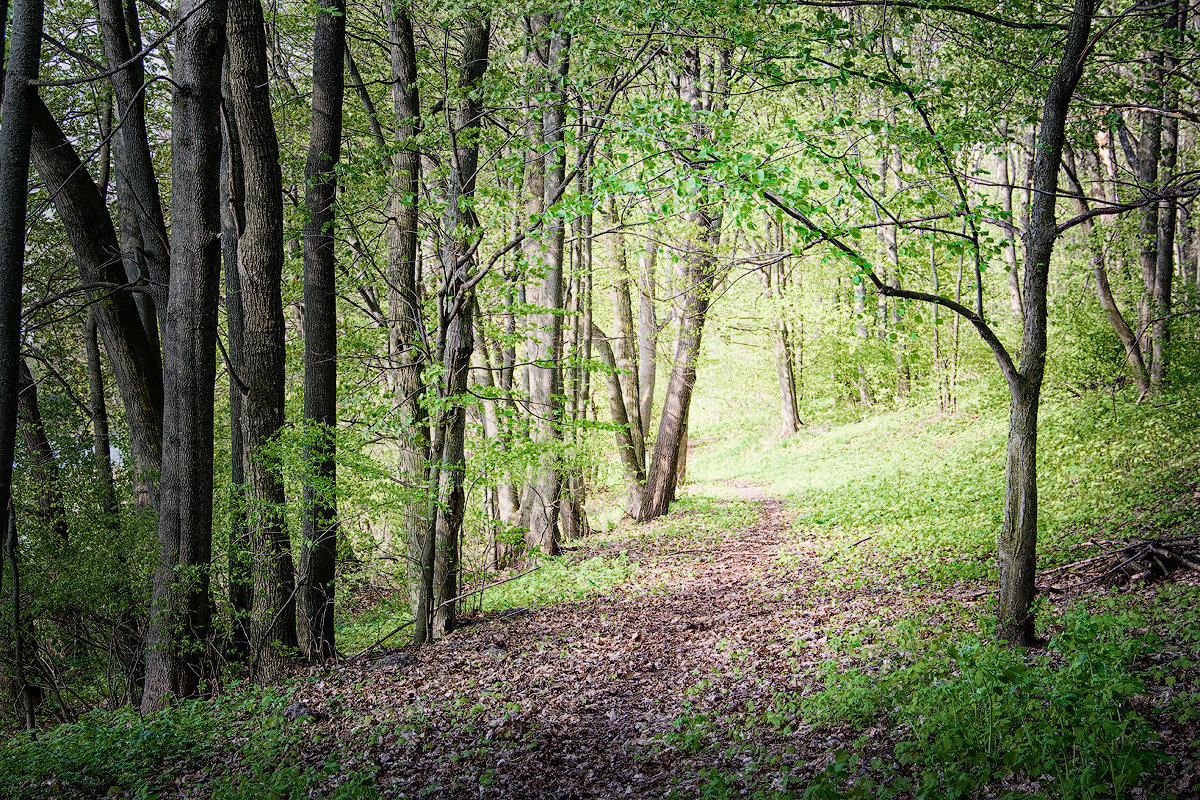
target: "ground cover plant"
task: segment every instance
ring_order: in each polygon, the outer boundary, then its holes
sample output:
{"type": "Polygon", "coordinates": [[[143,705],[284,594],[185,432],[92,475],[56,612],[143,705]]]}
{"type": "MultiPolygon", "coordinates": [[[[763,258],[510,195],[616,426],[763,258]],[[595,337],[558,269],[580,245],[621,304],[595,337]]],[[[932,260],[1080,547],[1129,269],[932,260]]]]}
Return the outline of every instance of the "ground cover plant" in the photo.
{"type": "MultiPolygon", "coordinates": [[[[1042,598],[1046,647],[1031,651],[1008,649],[991,639],[993,570],[974,509],[995,474],[988,448],[998,446],[1001,426],[985,417],[957,420],[913,409],[771,441],[770,433],[716,439],[696,451],[688,493],[674,514],[647,526],[623,525],[579,542],[536,572],[488,591],[469,625],[437,646],[415,650],[387,644],[344,664],[298,672],[280,692],[233,685],[214,700],[187,704],[144,720],[128,712],[94,712],[32,740],[12,739],[4,746],[0,772],[16,796],[309,796],[505,796],[551,791],[567,796],[720,797],[1187,797],[1194,784],[1198,737],[1194,699],[1200,695],[1200,577],[1182,572],[1126,585],[1092,583],[1042,598]],[[743,478],[723,473],[730,447],[745,447],[743,478]],[[939,507],[928,496],[953,484],[966,496],[939,507]],[[855,444],[864,436],[881,445],[865,458],[855,444]],[[941,453],[946,471],[928,469],[929,453],[941,453]],[[885,524],[868,502],[887,508],[885,524]]],[[[1123,522],[1170,534],[1198,525],[1193,463],[1177,410],[1134,409],[1142,431],[1136,443],[1062,450],[1046,472],[1052,485],[1094,487],[1048,505],[1046,569],[1084,559],[1123,522]],[[1167,463],[1139,460],[1126,451],[1148,447],[1176,452],[1167,463]],[[1124,492],[1103,478],[1116,464],[1137,473],[1124,492]]],[[[1089,408],[1074,401],[1056,410],[1064,443],[1093,430],[1104,400],[1089,408]]]]}

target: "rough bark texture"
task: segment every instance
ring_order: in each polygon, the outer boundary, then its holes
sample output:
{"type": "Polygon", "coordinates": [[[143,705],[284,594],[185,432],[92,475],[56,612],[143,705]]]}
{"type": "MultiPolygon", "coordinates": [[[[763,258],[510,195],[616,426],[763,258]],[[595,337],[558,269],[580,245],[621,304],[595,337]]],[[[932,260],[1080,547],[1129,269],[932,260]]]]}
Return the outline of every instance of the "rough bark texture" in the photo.
{"type": "MultiPolygon", "coordinates": [[[[250,623],[251,675],[268,682],[282,676],[286,663],[295,659],[298,648],[295,605],[295,573],[289,536],[285,525],[282,463],[276,450],[284,416],[284,317],[282,305],[283,226],[282,179],[268,82],[265,28],[260,0],[230,0],[228,7],[229,83],[240,140],[244,180],[244,223],[238,238],[238,264],[244,319],[243,353],[240,380],[244,383],[243,418],[246,475],[254,589],[250,623]]],[[[310,313],[306,331],[314,324],[310,313]]]]}
{"type": "MultiPolygon", "coordinates": [[[[1177,201],[1170,199],[1159,201],[1157,219],[1155,272],[1152,293],[1153,318],[1152,331],[1151,386],[1158,392],[1164,388],[1167,371],[1167,349],[1170,333],[1169,316],[1172,312],[1172,286],[1175,268],[1175,238],[1177,222],[1177,201]]],[[[1176,40],[1182,32],[1182,18],[1179,0],[1171,4],[1164,26],[1170,39],[1163,57],[1163,76],[1168,81],[1164,89],[1163,105],[1167,112],[1161,119],[1161,175],[1164,183],[1169,183],[1175,176],[1179,141],[1178,118],[1175,112],[1178,102],[1178,92],[1174,84],[1178,61],[1176,40]]]]}
{"type": "Polygon", "coordinates": [[[204,677],[211,618],[209,590],[213,472],[213,399],[220,264],[219,164],[220,160],[219,113],[221,65],[225,44],[225,3],[221,0],[182,0],[179,11],[182,23],[177,30],[173,79],[177,86],[172,108],[172,270],[164,337],[165,403],[158,560],[154,578],[147,658],[147,678],[141,706],[144,714],[161,709],[172,696],[195,696],[204,677]]]}
{"type": "Polygon", "coordinates": [[[241,283],[238,265],[238,235],[244,224],[243,172],[240,141],[228,79],[227,58],[223,81],[224,109],[222,116],[224,133],[221,168],[222,257],[226,289],[226,321],[229,380],[230,436],[230,524],[228,554],[228,580],[232,627],[229,652],[239,663],[248,661],[250,654],[249,619],[253,600],[252,549],[247,521],[247,493],[243,420],[245,387],[241,379],[244,369],[244,318],[241,283]]]}
{"type": "MultiPolygon", "coordinates": [[[[143,508],[157,507],[159,478],[162,462],[163,374],[158,348],[150,337],[130,291],[103,292],[107,301],[92,306],[96,321],[122,400],[129,429],[134,473],[135,502],[143,508]]],[[[40,99],[32,98],[33,145],[32,150],[33,163],[54,197],[55,210],[67,231],[83,283],[123,286],[128,283],[116,234],[104,200],[76,152],[40,99]]]]}
{"type": "Polygon", "coordinates": [[[423,385],[421,375],[428,362],[424,340],[421,288],[418,280],[420,159],[415,140],[421,126],[416,53],[411,19],[401,4],[394,4],[389,22],[393,81],[393,106],[396,122],[396,152],[392,175],[392,194],[387,226],[389,287],[388,304],[389,378],[397,417],[399,454],[398,477],[406,488],[406,500],[401,509],[403,534],[409,553],[408,567],[411,609],[420,626],[424,621],[417,615],[421,597],[421,552],[428,528],[430,455],[429,420],[422,402],[423,385]]]}
{"type": "Polygon", "coordinates": [[[345,0],[337,0],[318,11],[313,43],[313,114],[305,176],[309,218],[304,231],[304,279],[305,335],[304,417],[309,428],[304,455],[306,476],[302,509],[302,544],[298,597],[301,639],[308,658],[322,662],[336,656],[334,615],[337,532],[335,436],[337,421],[337,321],[335,277],[334,204],[336,197],[336,166],[340,157],[344,88],[345,0]]]}
{"type": "Polygon", "coordinates": [[[1027,646],[1036,642],[1032,607],[1036,591],[1037,505],[1036,456],[1038,409],[1046,356],[1047,294],[1050,259],[1057,236],[1055,207],[1068,108],[1083,69],[1083,59],[1094,12],[1093,0],[1075,0],[1060,65],[1048,88],[1043,107],[1036,157],[1032,173],[1033,183],[1028,228],[1024,236],[1024,326],[1017,367],[1007,374],[1011,393],[1010,422],[1006,460],[1006,486],[1004,524],[998,540],[1000,581],[997,636],[1003,640],[1027,646]]]}

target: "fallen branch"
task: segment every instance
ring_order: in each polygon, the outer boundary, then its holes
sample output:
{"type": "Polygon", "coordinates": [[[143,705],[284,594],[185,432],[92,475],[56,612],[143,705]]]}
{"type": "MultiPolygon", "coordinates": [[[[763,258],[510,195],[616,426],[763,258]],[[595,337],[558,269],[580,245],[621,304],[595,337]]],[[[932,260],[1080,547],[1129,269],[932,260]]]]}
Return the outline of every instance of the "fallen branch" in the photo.
{"type": "MultiPolygon", "coordinates": [[[[541,568],[540,564],[531,569],[512,577],[476,589],[445,601],[435,608],[435,611],[459,600],[466,598],[527,575],[541,568]]],[[[373,643],[363,650],[350,657],[351,661],[358,658],[378,647],[404,629],[414,624],[415,619],[407,621],[373,643]]]]}

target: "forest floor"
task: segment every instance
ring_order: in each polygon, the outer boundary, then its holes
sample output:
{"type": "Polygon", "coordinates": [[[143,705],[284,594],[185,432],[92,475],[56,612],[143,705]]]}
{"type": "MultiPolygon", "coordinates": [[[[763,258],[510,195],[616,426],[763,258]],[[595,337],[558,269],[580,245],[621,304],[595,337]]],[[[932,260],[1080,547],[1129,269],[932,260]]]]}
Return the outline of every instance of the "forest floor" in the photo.
{"type": "MultiPolygon", "coordinates": [[[[1040,493],[1038,622],[1045,648],[1018,650],[994,643],[995,533],[1001,508],[1004,420],[907,412],[804,432],[783,441],[740,429],[713,437],[695,453],[692,482],[665,517],[645,525],[597,521],[598,532],[569,545],[532,574],[491,589],[452,635],[427,647],[377,647],[331,665],[298,668],[279,688],[228,684],[213,700],[189,701],[142,720],[133,710],[99,711],[0,747],[0,798],[150,797],[225,800],[271,798],[754,798],[760,800],[859,798],[1200,798],[1200,571],[1175,567],[1165,575],[1135,575],[1121,547],[1128,542],[1176,542],[1200,535],[1200,456],[1193,417],[1141,407],[1123,413],[1080,405],[1047,420],[1040,493]]],[[[341,595],[343,645],[351,654],[403,621],[404,598],[380,581],[341,595]]]]}
{"type": "MultiPolygon", "coordinates": [[[[914,619],[930,627],[977,628],[991,592],[986,581],[915,590],[882,571],[873,583],[838,579],[837,553],[794,536],[794,512],[758,484],[726,480],[713,488],[715,499],[675,513],[670,526],[645,527],[578,550],[589,557],[622,554],[635,566],[633,580],[599,597],[534,609],[495,610],[468,618],[468,624],[444,641],[421,649],[397,648],[309,675],[289,698],[316,733],[302,757],[315,768],[337,752],[343,774],[370,768],[375,786],[387,797],[591,798],[911,796],[922,781],[912,759],[897,758],[896,745],[912,731],[890,729],[885,708],[877,718],[801,713],[807,699],[818,700],[830,675],[849,672],[870,682],[890,669],[897,654],[881,637],[841,636],[846,631],[884,631],[914,619]],[[890,776],[886,787],[868,777],[883,770],[890,776]]],[[[1175,659],[1184,666],[1131,699],[1157,730],[1159,748],[1173,760],[1156,766],[1155,792],[1144,794],[1138,777],[1123,787],[1134,796],[1196,796],[1196,721],[1155,714],[1168,698],[1200,683],[1195,661],[1175,659]]],[[[972,796],[1039,795],[1047,780],[1014,770],[974,784],[972,796]]],[[[1200,656],[1189,641],[1165,646],[1144,665],[1173,652],[1200,656]]],[[[945,786],[932,796],[958,795],[945,786]]],[[[1153,603],[1153,587],[1140,590],[1153,603]]],[[[843,552],[862,542],[844,542],[843,552]]]]}

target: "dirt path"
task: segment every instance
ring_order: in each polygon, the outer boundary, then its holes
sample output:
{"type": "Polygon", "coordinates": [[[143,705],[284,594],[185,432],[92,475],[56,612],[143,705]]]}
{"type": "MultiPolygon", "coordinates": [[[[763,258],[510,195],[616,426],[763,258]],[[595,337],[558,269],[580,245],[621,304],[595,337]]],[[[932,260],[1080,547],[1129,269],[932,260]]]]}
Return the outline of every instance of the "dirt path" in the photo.
{"type": "MultiPolygon", "coordinates": [[[[318,683],[304,685],[300,697],[316,710],[351,712],[332,716],[340,729],[347,718],[359,720],[349,732],[368,741],[356,756],[379,766],[379,784],[388,796],[596,798],[690,796],[704,767],[742,765],[727,711],[746,712],[748,700],[765,709],[776,690],[798,688],[820,648],[816,642],[805,665],[789,655],[816,617],[793,583],[781,581],[777,556],[790,519],[780,502],[754,486],[739,486],[730,506],[755,504],[759,519],[740,534],[700,547],[663,552],[652,542],[630,556],[640,560],[648,586],[620,589],[606,596],[472,624],[439,644],[414,652],[396,651],[381,661],[343,666],[318,683]]],[[[781,736],[794,746],[787,761],[823,757],[826,747],[806,747],[801,730],[781,736]]]]}

